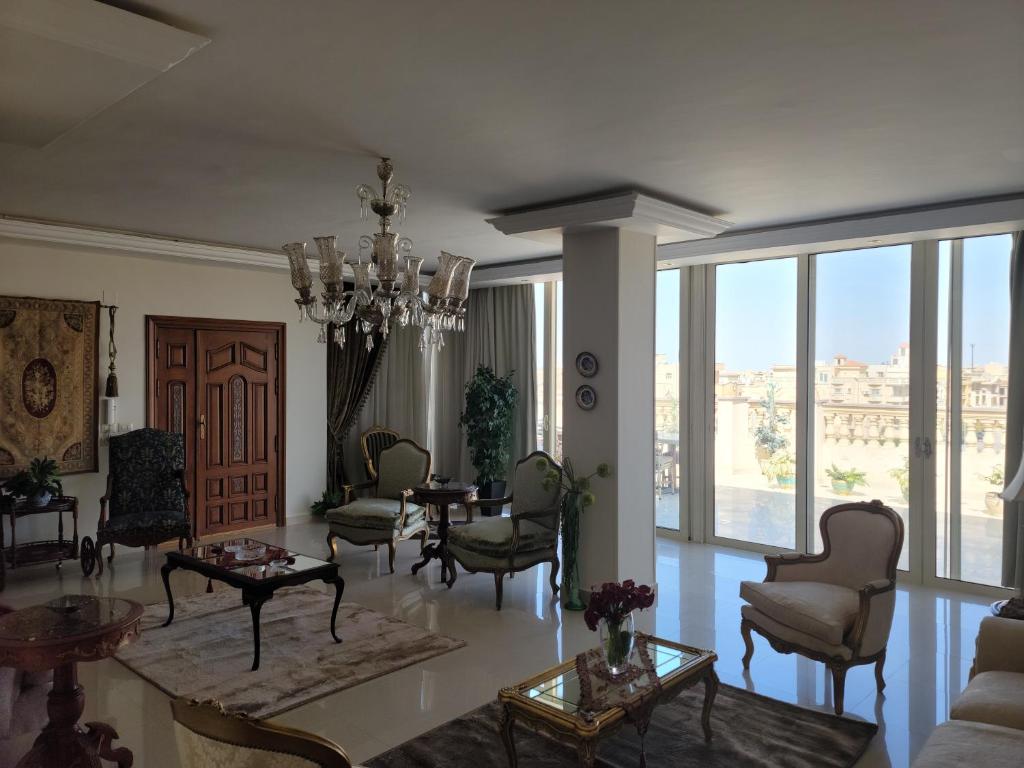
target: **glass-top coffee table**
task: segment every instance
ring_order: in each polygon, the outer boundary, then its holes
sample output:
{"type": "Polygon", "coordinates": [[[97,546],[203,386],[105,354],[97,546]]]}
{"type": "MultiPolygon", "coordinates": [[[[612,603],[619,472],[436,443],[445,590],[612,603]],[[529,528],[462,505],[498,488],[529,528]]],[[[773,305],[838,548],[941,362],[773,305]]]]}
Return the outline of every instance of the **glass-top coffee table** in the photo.
{"type": "Polygon", "coordinates": [[[192,571],[242,590],[242,605],[249,606],[252,615],[254,646],[254,658],[252,670],[258,670],[260,661],[260,639],[259,616],[262,605],[272,598],[274,592],[281,587],[294,586],[318,580],[335,586],[335,597],[331,618],[330,631],[336,643],[341,642],[335,626],[338,609],[344,590],[344,582],[340,575],[339,565],[292,552],[286,549],[247,538],[240,538],[212,544],[202,544],[180,551],[169,551],[166,556],[167,560],[161,571],[168,601],[168,617],[163,626],[170,625],[174,616],[174,605],[170,585],[170,573],[179,568],[192,571]]]}
{"type": "MultiPolygon", "coordinates": [[[[648,714],[656,707],[673,699],[684,690],[698,683],[704,683],[704,699],[701,718],[705,739],[711,740],[710,714],[719,683],[714,667],[717,655],[714,651],[700,649],[645,635],[642,639],[650,664],[649,673],[641,675],[637,667],[617,678],[602,678],[584,671],[585,679],[581,677],[580,666],[575,658],[498,693],[502,709],[502,734],[511,768],[516,768],[518,761],[514,740],[514,724],[519,721],[537,731],[576,748],[580,766],[594,766],[598,741],[616,731],[640,709],[648,714]]],[[[637,662],[638,649],[632,658],[637,662]]],[[[597,669],[592,665],[585,669],[597,669]]]]}

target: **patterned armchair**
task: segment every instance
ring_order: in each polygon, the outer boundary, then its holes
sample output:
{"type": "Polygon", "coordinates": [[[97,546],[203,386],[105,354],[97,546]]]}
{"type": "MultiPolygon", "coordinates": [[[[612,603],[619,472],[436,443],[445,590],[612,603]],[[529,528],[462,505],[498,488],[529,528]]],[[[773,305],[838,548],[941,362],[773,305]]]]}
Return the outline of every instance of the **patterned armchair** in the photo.
{"type": "Polygon", "coordinates": [[[513,478],[512,493],[506,498],[476,500],[467,505],[470,511],[475,507],[511,505],[510,516],[487,517],[467,525],[450,528],[448,534],[448,551],[469,573],[484,572],[493,573],[495,581],[497,611],[502,608],[503,576],[526,570],[544,562],[551,562],[550,584],[554,595],[559,591],[557,577],[560,566],[557,551],[560,517],[560,484],[554,484],[545,489],[543,480],[547,470],[537,467],[538,459],[544,459],[560,473],[562,468],[544,451],[535,451],[517,463],[513,478]]]}
{"type": "Polygon", "coordinates": [[[87,576],[91,573],[94,563],[98,561],[100,575],[103,571],[101,551],[104,544],[110,544],[109,562],[114,558],[114,544],[149,547],[177,538],[181,549],[184,542],[192,545],[192,524],[188,512],[188,496],[184,482],[184,436],[145,427],[109,440],[109,469],[106,492],[100,501],[100,517],[95,544],[88,536],[83,539],[80,555],[83,571],[87,576]]]}
{"type": "Polygon", "coordinates": [[[877,689],[880,693],[884,687],[883,669],[895,605],[896,568],[904,540],[904,522],[892,509],[877,501],[837,505],[825,511],[819,523],[825,551],[818,555],[788,554],[766,557],[767,573],[764,582],[742,581],[739,595],[750,604],[741,606],[741,630],[746,648],[742,666],[747,670],[753,653],[752,630],[764,636],[777,652],[799,654],[826,664],[832,673],[835,714],[842,715],[846,672],[851,666],[874,663],[877,689]]]}
{"type": "Polygon", "coordinates": [[[342,748],[334,742],[307,732],[228,713],[216,702],[199,702],[178,698],[170,702],[175,724],[175,733],[181,768],[355,768],[342,748]]]}
{"type": "Polygon", "coordinates": [[[364,482],[343,486],[344,499],[341,507],[328,511],[325,516],[329,526],[327,541],[330,551],[328,560],[333,560],[337,553],[334,541],[337,537],[356,545],[389,545],[389,571],[394,574],[394,561],[398,542],[417,536],[421,537],[421,550],[425,544],[429,533],[425,508],[410,501],[413,487],[426,482],[430,474],[431,458],[430,453],[410,439],[401,439],[380,453],[377,477],[364,482]],[[373,490],[373,496],[368,498],[355,498],[358,491],[373,490]]]}
{"type": "Polygon", "coordinates": [[[368,479],[377,479],[377,470],[381,452],[395,444],[400,438],[400,434],[396,431],[380,425],[374,425],[360,435],[360,444],[368,479]]]}

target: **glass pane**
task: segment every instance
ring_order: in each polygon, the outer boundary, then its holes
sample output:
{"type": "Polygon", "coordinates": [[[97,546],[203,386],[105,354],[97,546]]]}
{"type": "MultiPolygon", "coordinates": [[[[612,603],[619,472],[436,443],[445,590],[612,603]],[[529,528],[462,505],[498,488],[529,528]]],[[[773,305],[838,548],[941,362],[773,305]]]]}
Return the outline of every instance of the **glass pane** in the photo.
{"type": "Polygon", "coordinates": [[[790,549],[795,548],[796,517],[794,439],[796,396],[797,259],[790,258],[716,266],[715,449],[715,535],[790,549]]]}
{"type": "Polygon", "coordinates": [[[546,341],[545,336],[545,283],[534,283],[535,324],[535,340],[536,374],[535,378],[536,388],[536,448],[543,450],[549,450],[544,441],[545,405],[544,399],[545,389],[546,341]]]}
{"type": "MultiPolygon", "coordinates": [[[[896,510],[908,525],[909,481],[909,417],[910,379],[909,356],[911,248],[909,244],[822,254],[815,256],[816,289],[814,444],[814,550],[820,552],[822,545],[817,524],[823,512],[831,506],[849,501],[879,499],[896,510]]],[[[910,549],[905,542],[898,567],[907,569],[910,549]]]]}
{"type": "MultiPolygon", "coordinates": [[[[954,348],[957,328],[957,312],[946,310],[948,333],[939,337],[940,356],[939,423],[947,440],[937,446],[937,465],[942,472],[937,490],[939,509],[937,535],[940,541],[936,575],[995,586],[1000,583],[1003,503],[997,496],[1004,484],[1009,335],[1009,276],[1012,239],[1009,234],[965,239],[962,245],[962,313],[959,348],[954,348]],[[944,364],[943,345],[949,349],[949,358],[959,358],[959,376],[944,364]],[[958,425],[954,409],[960,411],[958,425]]],[[[943,278],[947,294],[957,284],[955,256],[945,260],[947,276],[943,278]]],[[[952,295],[946,305],[954,305],[958,297],[952,295]]]]}
{"type": "Polygon", "coordinates": [[[679,487],[680,457],[679,425],[680,401],[680,349],[679,338],[680,308],[680,273],[678,269],[658,271],[656,287],[655,372],[655,465],[656,525],[678,531],[680,506],[679,487]]]}
{"type": "Polygon", "coordinates": [[[562,458],[562,447],[563,379],[562,371],[563,357],[562,329],[563,307],[563,284],[560,279],[556,284],[556,302],[555,315],[556,337],[556,392],[555,396],[556,400],[554,411],[555,423],[555,436],[554,457],[559,460],[562,458]]]}

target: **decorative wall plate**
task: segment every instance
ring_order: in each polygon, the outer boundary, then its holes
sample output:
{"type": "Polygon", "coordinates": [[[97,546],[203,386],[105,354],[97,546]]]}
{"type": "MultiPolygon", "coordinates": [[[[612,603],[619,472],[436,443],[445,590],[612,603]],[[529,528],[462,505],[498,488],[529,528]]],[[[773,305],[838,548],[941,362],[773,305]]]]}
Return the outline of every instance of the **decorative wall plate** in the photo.
{"type": "Polygon", "coordinates": [[[576,366],[578,373],[582,376],[589,378],[594,376],[598,370],[598,362],[596,357],[590,352],[580,352],[576,358],[576,366]]]}
{"type": "Polygon", "coordinates": [[[595,407],[597,398],[596,392],[592,386],[588,385],[582,385],[576,389],[575,397],[576,403],[582,410],[591,410],[595,407]]]}

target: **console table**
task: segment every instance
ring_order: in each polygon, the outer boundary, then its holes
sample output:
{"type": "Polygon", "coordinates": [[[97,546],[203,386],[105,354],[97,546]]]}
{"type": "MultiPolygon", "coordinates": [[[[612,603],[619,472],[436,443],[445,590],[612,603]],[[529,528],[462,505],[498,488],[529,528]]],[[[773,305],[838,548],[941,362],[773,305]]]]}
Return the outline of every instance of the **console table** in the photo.
{"type": "Polygon", "coordinates": [[[78,498],[69,496],[54,496],[46,506],[34,506],[24,499],[0,505],[0,517],[6,517],[10,526],[10,543],[2,550],[6,561],[12,569],[24,565],[56,561],[58,569],[64,559],[77,559],[78,555],[78,498]],[[17,522],[20,518],[54,512],[57,516],[57,538],[53,540],[40,540],[17,543],[17,522]],[[72,538],[65,538],[63,517],[64,513],[70,513],[72,520],[72,538]]]}

